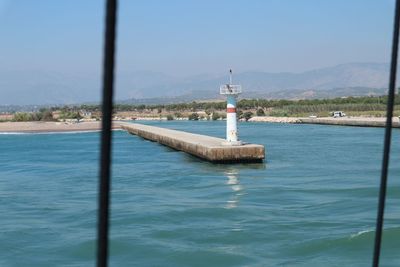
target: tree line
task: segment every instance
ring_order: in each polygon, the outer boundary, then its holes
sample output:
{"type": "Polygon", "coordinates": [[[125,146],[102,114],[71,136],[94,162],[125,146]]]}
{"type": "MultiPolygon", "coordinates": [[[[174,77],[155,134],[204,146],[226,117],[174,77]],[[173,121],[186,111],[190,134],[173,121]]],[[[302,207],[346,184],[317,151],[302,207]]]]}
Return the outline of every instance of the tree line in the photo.
{"type": "MultiPolygon", "coordinates": [[[[237,104],[239,116],[241,118],[247,119],[253,115],[262,116],[266,115],[271,116],[307,116],[311,114],[322,116],[329,116],[330,112],[335,111],[354,112],[354,114],[360,114],[364,113],[370,115],[382,116],[386,110],[387,96],[366,96],[362,97],[345,97],[329,99],[286,100],[282,99],[278,100],[260,99],[240,99],[237,104]]],[[[226,101],[198,102],[194,101],[189,103],[161,104],[155,104],[149,105],[141,104],[140,105],[115,103],[113,109],[114,113],[127,111],[132,112],[157,111],[158,114],[167,113],[169,119],[183,117],[182,113],[192,114],[189,119],[197,120],[202,118],[193,113],[200,111],[205,111],[207,119],[216,120],[225,118],[226,101]]],[[[57,119],[81,119],[80,111],[91,112],[97,114],[101,117],[101,106],[97,104],[81,104],[83,105],[64,106],[62,107],[58,106],[39,110],[39,112],[18,112],[14,114],[14,121],[52,121],[54,112],[58,113],[57,119]]],[[[395,115],[400,115],[400,97],[395,97],[395,115]]]]}
{"type": "MultiPolygon", "coordinates": [[[[368,111],[385,110],[387,102],[387,96],[367,96],[363,97],[347,97],[328,99],[285,100],[251,99],[242,99],[238,101],[237,106],[238,108],[243,110],[272,109],[284,110],[290,114],[299,113],[316,112],[340,110],[368,111]]],[[[138,112],[146,110],[158,110],[161,114],[161,110],[172,111],[188,111],[195,112],[200,110],[211,111],[222,111],[226,109],[226,101],[202,102],[198,102],[194,101],[189,103],[163,104],[156,104],[148,105],[142,104],[138,105],[132,104],[114,104],[114,111],[136,111],[138,112]]],[[[78,108],[94,112],[100,111],[100,105],[82,105],[78,108]]],[[[398,108],[400,104],[400,98],[396,97],[395,104],[398,108]]]]}

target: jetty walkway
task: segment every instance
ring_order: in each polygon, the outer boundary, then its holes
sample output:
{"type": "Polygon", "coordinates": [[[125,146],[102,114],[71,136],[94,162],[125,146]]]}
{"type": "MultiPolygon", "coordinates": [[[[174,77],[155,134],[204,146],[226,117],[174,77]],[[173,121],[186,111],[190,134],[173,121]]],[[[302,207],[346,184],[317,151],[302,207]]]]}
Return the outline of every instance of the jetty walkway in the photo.
{"type": "Polygon", "coordinates": [[[265,155],[265,149],[263,145],[253,144],[246,144],[238,146],[233,146],[223,145],[225,139],[196,134],[180,131],[147,125],[134,123],[120,123],[120,127],[130,133],[141,137],[148,140],[154,141],[177,150],[182,151],[211,162],[220,163],[260,162],[264,161],[265,155]]]}

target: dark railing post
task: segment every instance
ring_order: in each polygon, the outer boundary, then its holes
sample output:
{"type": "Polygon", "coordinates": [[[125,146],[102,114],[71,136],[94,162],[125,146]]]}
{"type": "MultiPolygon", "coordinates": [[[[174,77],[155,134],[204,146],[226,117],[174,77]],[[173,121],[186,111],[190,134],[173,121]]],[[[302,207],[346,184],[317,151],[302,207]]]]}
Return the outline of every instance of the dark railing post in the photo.
{"type": "Polygon", "coordinates": [[[385,136],[381,178],[379,196],[379,200],[376,224],[376,229],[373,262],[373,267],[378,267],[381,247],[382,233],[386,194],[388,172],[391,141],[392,126],[392,122],[394,103],[396,79],[397,67],[399,32],[400,10],[400,0],[396,0],[395,11],[394,25],[392,45],[391,65],[390,74],[388,98],[387,107],[385,136]]]}
{"type": "Polygon", "coordinates": [[[108,245],[109,223],[110,191],[111,150],[112,133],[111,129],[112,125],[113,94],[114,74],[116,24],[117,8],[117,0],[107,0],[106,5],[105,36],[103,66],[103,84],[102,107],[102,121],[101,144],[100,167],[99,187],[98,206],[98,225],[97,248],[97,267],[106,267],[108,264],[108,245]]]}

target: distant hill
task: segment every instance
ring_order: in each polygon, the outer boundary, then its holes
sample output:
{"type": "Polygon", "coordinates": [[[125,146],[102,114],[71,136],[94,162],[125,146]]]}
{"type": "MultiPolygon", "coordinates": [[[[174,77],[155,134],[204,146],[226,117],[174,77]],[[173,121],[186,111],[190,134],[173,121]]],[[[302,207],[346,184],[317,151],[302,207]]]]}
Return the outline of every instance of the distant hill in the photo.
{"type": "Polygon", "coordinates": [[[383,95],[387,93],[387,88],[379,88],[357,87],[342,87],[344,88],[322,89],[288,90],[275,91],[268,93],[254,92],[254,94],[250,93],[242,95],[247,98],[256,98],[279,99],[289,99],[293,100],[308,99],[334,98],[340,97],[357,96],[374,96],[383,95]]]}
{"type": "MultiPolygon", "coordinates": [[[[388,83],[389,71],[389,65],[385,63],[350,63],[298,73],[284,73],[248,72],[234,74],[234,82],[242,84],[244,93],[243,97],[253,98],[257,97],[294,99],[332,97],[356,95],[383,94],[388,83]]],[[[23,105],[28,104],[66,104],[99,101],[101,86],[101,76],[94,74],[66,75],[61,73],[32,71],[13,71],[0,69],[0,105],[9,104],[23,105]]],[[[139,71],[141,72],[118,72],[116,83],[116,100],[124,102],[183,102],[196,100],[221,98],[218,94],[219,86],[227,82],[227,75],[201,75],[182,78],[173,77],[159,72],[139,71]]]]}
{"type": "MultiPolygon", "coordinates": [[[[353,87],[347,87],[345,88],[336,88],[328,90],[289,90],[273,91],[268,93],[260,92],[245,92],[238,98],[248,98],[283,99],[293,100],[308,99],[313,99],[332,98],[354,96],[377,96],[387,94],[387,89],[381,88],[353,87]]],[[[195,101],[218,100],[222,100],[226,99],[217,93],[212,91],[201,91],[201,94],[191,94],[172,97],[145,98],[141,99],[130,99],[119,101],[117,103],[126,104],[168,104],[190,102],[195,101]]]]}

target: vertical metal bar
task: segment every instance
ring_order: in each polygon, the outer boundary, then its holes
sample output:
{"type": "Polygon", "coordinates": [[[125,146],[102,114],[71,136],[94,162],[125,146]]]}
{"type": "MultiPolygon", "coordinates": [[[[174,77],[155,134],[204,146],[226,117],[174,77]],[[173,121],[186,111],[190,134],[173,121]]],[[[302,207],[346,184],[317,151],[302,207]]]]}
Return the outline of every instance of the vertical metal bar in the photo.
{"type": "Polygon", "coordinates": [[[114,74],[115,39],[116,33],[117,0],[107,0],[106,5],[104,56],[103,61],[103,85],[102,108],[102,122],[101,145],[100,168],[99,194],[98,201],[98,225],[97,248],[97,267],[106,267],[108,264],[108,244],[109,222],[110,190],[111,148],[112,130],[111,132],[112,122],[113,94],[114,74]]]}
{"type": "Polygon", "coordinates": [[[388,170],[390,155],[391,138],[392,128],[392,122],[394,103],[396,79],[398,51],[399,33],[400,11],[400,0],[396,0],[394,23],[391,63],[389,87],[387,107],[387,112],[384,147],[380,187],[378,208],[376,224],[375,244],[374,246],[373,267],[378,267],[381,248],[382,232],[384,218],[384,214],[386,194],[388,170]]]}

